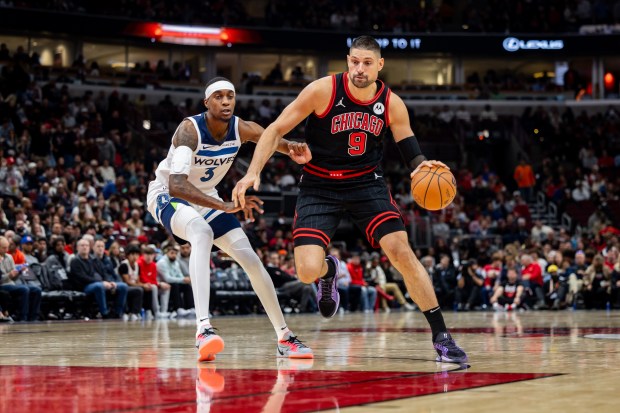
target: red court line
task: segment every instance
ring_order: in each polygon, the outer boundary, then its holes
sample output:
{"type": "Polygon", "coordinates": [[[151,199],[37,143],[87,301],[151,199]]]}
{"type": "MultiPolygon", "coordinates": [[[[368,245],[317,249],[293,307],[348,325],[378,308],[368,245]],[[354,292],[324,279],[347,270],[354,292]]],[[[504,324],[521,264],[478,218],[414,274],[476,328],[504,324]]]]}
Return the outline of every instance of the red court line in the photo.
{"type": "Polygon", "coordinates": [[[12,413],[29,413],[41,411],[52,413],[72,411],[105,413],[110,412],[196,412],[205,406],[210,413],[260,412],[266,407],[280,413],[299,413],[346,407],[474,388],[554,376],[555,374],[535,373],[421,372],[389,372],[306,370],[300,371],[208,369],[139,368],[103,367],[0,366],[1,403],[10,407],[12,413]],[[197,394],[201,396],[197,405],[197,394]]]}

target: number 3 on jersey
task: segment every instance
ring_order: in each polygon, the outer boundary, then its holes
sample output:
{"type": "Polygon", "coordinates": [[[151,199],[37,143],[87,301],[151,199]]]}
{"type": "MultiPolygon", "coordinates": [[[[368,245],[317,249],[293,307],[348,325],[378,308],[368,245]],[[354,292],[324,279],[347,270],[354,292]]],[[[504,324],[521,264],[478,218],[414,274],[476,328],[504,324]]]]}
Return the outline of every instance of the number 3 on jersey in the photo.
{"type": "Polygon", "coordinates": [[[216,167],[209,167],[211,168],[206,168],[205,172],[205,176],[201,177],[200,180],[202,182],[206,182],[210,180],[214,175],[214,169],[216,169],[216,167]]]}
{"type": "Polygon", "coordinates": [[[350,156],[358,156],[364,154],[366,150],[367,134],[364,132],[354,132],[349,134],[349,145],[348,152],[350,156]]]}

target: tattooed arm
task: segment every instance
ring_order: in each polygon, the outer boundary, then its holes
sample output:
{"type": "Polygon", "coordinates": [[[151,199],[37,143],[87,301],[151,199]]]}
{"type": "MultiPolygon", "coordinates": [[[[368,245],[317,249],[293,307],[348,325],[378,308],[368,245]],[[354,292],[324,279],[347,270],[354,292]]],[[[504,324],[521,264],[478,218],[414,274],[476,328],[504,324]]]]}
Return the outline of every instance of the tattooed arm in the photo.
{"type": "MultiPolygon", "coordinates": [[[[224,202],[205,194],[188,181],[188,175],[184,174],[173,174],[171,173],[169,177],[169,192],[171,196],[180,198],[194,204],[231,213],[242,210],[242,208],[237,207],[231,202],[224,202]]],[[[178,129],[173,139],[173,144],[176,149],[182,146],[189,147],[192,151],[196,150],[198,143],[198,138],[197,133],[192,123],[188,120],[184,120],[178,129]]],[[[250,208],[243,208],[246,219],[253,219],[252,214],[252,208],[262,213],[259,206],[263,202],[256,198],[250,208]]]]}

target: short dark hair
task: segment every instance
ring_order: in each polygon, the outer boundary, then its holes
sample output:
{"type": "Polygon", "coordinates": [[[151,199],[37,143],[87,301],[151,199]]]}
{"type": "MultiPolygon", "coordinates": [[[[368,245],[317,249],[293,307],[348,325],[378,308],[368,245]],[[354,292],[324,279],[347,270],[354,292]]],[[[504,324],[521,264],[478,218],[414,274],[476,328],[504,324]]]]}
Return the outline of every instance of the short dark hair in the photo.
{"type": "Polygon", "coordinates": [[[370,36],[365,35],[357,37],[353,40],[350,47],[350,51],[355,48],[358,49],[374,51],[381,58],[381,49],[379,44],[374,38],[370,36]]]}

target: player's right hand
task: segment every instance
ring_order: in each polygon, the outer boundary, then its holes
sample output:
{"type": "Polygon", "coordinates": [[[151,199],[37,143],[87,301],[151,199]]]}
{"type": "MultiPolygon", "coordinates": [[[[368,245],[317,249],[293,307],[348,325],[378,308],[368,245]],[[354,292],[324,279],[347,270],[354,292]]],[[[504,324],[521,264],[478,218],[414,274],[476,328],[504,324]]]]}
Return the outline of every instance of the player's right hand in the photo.
{"type": "Polygon", "coordinates": [[[242,179],[238,181],[234,188],[232,192],[232,198],[233,202],[236,207],[245,208],[246,200],[245,196],[245,192],[251,187],[256,191],[258,191],[260,184],[260,175],[254,175],[246,174],[242,179]]]}
{"type": "Polygon", "coordinates": [[[422,167],[427,167],[431,168],[436,167],[443,167],[448,169],[449,171],[449,167],[442,162],[441,161],[433,160],[425,160],[417,166],[415,170],[410,174],[410,178],[413,179],[415,175],[419,172],[422,167]]]}

